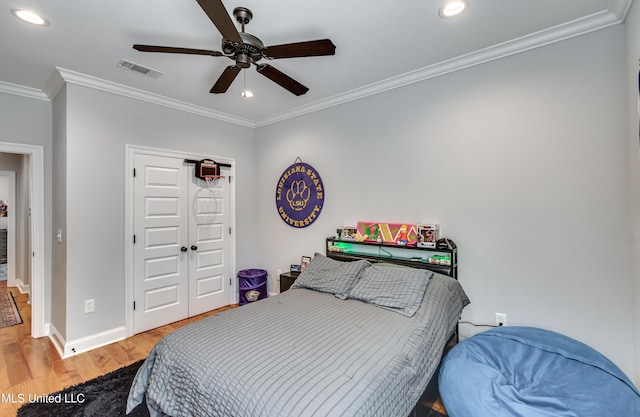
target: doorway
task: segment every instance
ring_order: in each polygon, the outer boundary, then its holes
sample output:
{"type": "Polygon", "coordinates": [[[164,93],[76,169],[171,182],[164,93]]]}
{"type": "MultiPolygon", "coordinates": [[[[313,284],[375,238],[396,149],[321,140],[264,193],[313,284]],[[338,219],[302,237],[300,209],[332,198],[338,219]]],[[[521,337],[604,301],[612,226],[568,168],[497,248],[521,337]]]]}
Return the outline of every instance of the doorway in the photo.
{"type": "Polygon", "coordinates": [[[30,244],[25,255],[31,260],[26,263],[31,272],[31,278],[29,286],[29,299],[31,307],[31,316],[32,320],[31,337],[36,338],[47,336],[48,332],[45,325],[45,315],[47,304],[47,296],[45,292],[45,242],[44,201],[44,148],[40,146],[4,142],[0,142],[0,153],[21,154],[25,156],[27,166],[25,170],[28,174],[25,180],[27,187],[28,202],[26,210],[28,227],[23,230],[29,235],[30,244]]]}

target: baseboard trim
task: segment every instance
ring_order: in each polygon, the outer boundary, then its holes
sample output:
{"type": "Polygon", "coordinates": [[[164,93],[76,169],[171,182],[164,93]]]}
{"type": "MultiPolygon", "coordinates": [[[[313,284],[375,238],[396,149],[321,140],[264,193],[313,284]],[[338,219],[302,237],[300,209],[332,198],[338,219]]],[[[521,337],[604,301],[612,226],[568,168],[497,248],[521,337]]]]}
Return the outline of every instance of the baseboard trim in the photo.
{"type": "Polygon", "coordinates": [[[62,359],[64,359],[103,346],[125,339],[125,327],[123,326],[109,330],[86,337],[68,341],[64,339],[53,325],[50,325],[49,339],[51,340],[62,359]]]}
{"type": "Polygon", "coordinates": [[[60,334],[53,324],[50,323],[48,324],[49,330],[47,335],[50,340],[61,358],[64,358],[64,347],[65,343],[64,339],[60,334]]]}
{"type": "Polygon", "coordinates": [[[16,285],[21,294],[25,294],[26,293],[30,295],[30,286],[29,284],[25,284],[21,279],[16,279],[16,285]]]}

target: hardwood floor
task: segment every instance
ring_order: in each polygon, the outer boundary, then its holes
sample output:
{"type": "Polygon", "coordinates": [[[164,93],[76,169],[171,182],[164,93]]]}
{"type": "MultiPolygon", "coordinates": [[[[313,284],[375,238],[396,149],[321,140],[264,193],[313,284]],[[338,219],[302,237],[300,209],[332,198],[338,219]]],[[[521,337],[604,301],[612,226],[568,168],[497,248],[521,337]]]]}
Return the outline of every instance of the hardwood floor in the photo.
{"type": "MultiPolygon", "coordinates": [[[[136,335],[127,339],[62,360],[53,345],[47,337],[35,339],[30,337],[31,321],[31,307],[28,303],[28,294],[22,294],[15,288],[8,288],[14,297],[23,320],[22,324],[0,329],[0,416],[15,416],[17,410],[22,404],[19,399],[20,394],[26,397],[51,393],[83,382],[130,364],[146,357],[157,341],[167,334],[180,327],[221,311],[227,310],[236,306],[226,307],[136,335]]],[[[6,281],[0,281],[0,291],[7,291],[6,281]]]]}

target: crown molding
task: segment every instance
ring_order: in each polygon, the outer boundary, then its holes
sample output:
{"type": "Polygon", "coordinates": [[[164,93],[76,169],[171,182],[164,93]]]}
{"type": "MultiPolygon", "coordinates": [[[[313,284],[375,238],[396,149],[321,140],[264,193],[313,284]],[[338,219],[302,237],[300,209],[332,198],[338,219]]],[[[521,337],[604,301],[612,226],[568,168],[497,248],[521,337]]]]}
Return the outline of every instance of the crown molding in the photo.
{"type": "Polygon", "coordinates": [[[48,82],[43,91],[47,96],[52,101],[55,97],[64,86],[65,85],[65,81],[60,73],[57,69],[51,76],[48,82]]]}
{"type": "MultiPolygon", "coordinates": [[[[216,111],[210,109],[160,95],[109,81],[90,76],[62,68],[56,67],[57,71],[62,79],[67,83],[84,86],[103,91],[171,108],[201,116],[251,128],[255,128],[255,123],[251,120],[216,111]]],[[[51,90],[57,92],[55,88],[51,90]]]]}
{"type": "MultiPolygon", "coordinates": [[[[498,44],[429,66],[399,75],[312,103],[298,107],[292,110],[256,120],[255,126],[260,127],[276,123],[335,106],[392,90],[492,61],[599,30],[621,23],[624,16],[620,17],[610,11],[603,11],[528,35],[498,44]]],[[[620,3],[631,4],[633,0],[613,0],[612,3],[620,3]]]]}
{"type": "Polygon", "coordinates": [[[608,9],[620,22],[624,22],[628,13],[630,9],[633,4],[633,0],[610,0],[609,8],[608,9]]]}
{"type": "Polygon", "coordinates": [[[0,93],[5,93],[36,99],[48,101],[49,99],[47,95],[41,90],[9,83],[0,81],[0,93]]]}

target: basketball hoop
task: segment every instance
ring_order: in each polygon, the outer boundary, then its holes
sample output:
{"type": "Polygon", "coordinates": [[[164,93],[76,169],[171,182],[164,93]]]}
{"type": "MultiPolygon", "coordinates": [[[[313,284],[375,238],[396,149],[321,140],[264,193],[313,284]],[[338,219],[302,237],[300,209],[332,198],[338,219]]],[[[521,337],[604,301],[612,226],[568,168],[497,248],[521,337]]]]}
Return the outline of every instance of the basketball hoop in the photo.
{"type": "Polygon", "coordinates": [[[219,180],[225,178],[224,176],[217,176],[207,175],[203,177],[207,185],[207,188],[211,188],[217,184],[219,180]]]}
{"type": "Polygon", "coordinates": [[[215,161],[208,159],[203,159],[203,160],[196,162],[195,176],[207,182],[208,185],[212,185],[212,181],[225,178],[225,177],[220,175],[220,169],[219,165],[215,163],[215,161]]]}

